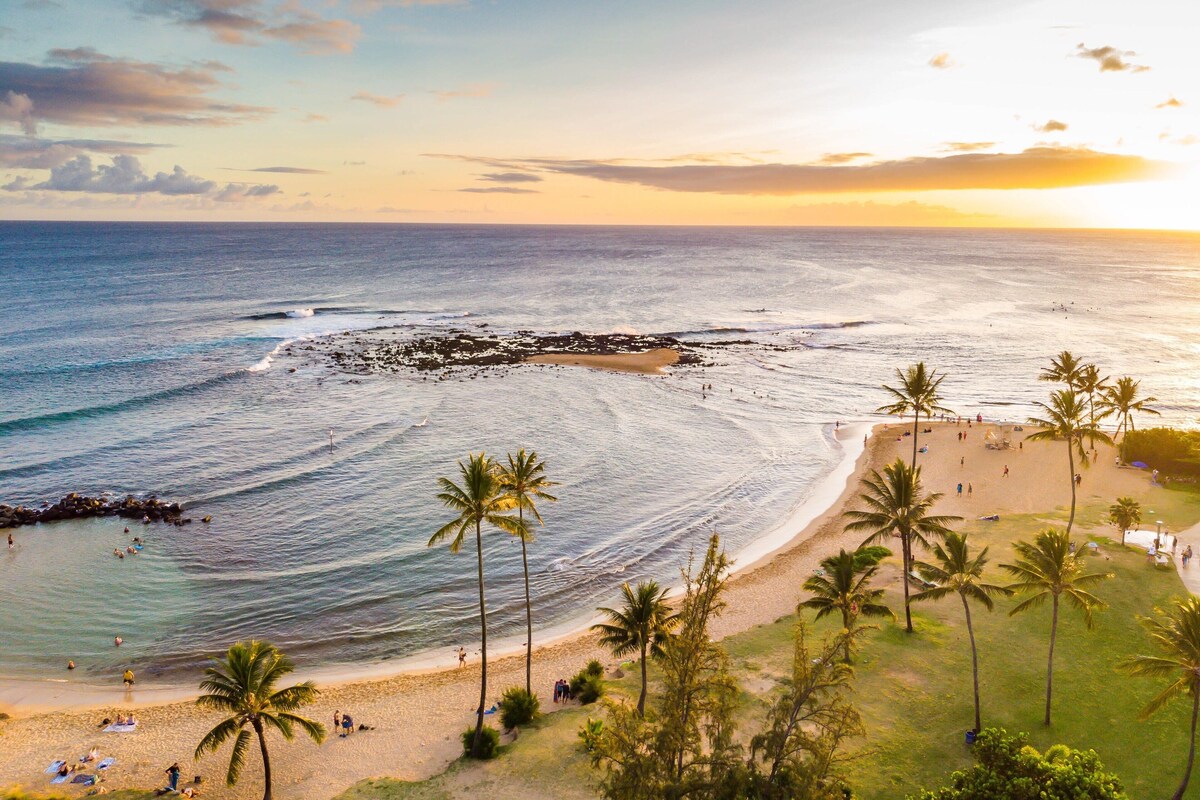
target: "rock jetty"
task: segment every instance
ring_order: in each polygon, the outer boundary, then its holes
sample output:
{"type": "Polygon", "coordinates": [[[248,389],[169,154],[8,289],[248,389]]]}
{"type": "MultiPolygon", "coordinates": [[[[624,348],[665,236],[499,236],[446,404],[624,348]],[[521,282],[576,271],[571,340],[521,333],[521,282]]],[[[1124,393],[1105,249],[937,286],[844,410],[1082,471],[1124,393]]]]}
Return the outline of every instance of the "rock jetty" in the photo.
{"type": "Polygon", "coordinates": [[[120,499],[105,497],[93,497],[70,493],[54,504],[44,503],[38,508],[0,504],[0,529],[68,519],[115,516],[147,522],[162,522],[178,525],[192,523],[191,518],[183,517],[184,509],[179,503],[162,501],[153,496],[140,499],[130,495],[120,499]]]}

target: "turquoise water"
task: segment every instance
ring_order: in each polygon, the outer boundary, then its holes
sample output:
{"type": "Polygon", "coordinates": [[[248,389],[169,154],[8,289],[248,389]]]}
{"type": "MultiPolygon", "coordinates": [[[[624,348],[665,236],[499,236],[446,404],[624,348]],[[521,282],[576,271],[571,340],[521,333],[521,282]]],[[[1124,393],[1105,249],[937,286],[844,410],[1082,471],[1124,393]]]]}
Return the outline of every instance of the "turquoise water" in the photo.
{"type": "MultiPolygon", "coordinates": [[[[735,553],[787,517],[842,455],[830,436],[833,420],[869,418],[893,367],[921,358],[948,372],[947,400],[962,413],[1021,420],[1048,388],[1032,379],[1047,356],[1067,346],[1115,373],[1141,376],[1170,423],[1196,425],[1200,415],[1200,237],[1184,235],[1062,232],[0,223],[0,501],[38,503],[72,492],[150,493],[187,502],[193,516],[214,515],[213,525],[124,529],[124,521],[101,520],[17,529],[17,549],[0,555],[0,675],[36,676],[76,660],[80,680],[134,666],[145,675],[171,676],[242,636],[273,638],[306,665],[369,664],[475,640],[474,560],[425,547],[428,537],[446,518],[434,499],[435,481],[471,450],[538,449],[561,487],[530,555],[538,630],[546,631],[612,599],[619,582],[650,576],[670,581],[690,550],[716,528],[735,553]],[[403,374],[357,377],[338,374],[302,348],[304,338],[388,326],[405,335],[474,327],[500,330],[674,333],[695,341],[737,337],[756,343],[716,354],[717,365],[650,377],[529,366],[474,380],[434,382],[403,374]],[[143,554],[117,561],[111,550],[136,533],[150,539],[143,554]]],[[[522,631],[519,545],[496,535],[486,544],[491,622],[501,636],[522,631]]]]}

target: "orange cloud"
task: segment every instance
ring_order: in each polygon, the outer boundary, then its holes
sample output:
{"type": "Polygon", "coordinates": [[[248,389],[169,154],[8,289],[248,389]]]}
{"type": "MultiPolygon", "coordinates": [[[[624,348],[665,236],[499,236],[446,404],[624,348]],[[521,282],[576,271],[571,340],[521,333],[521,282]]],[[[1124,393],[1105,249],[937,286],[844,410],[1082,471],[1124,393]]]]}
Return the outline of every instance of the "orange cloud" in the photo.
{"type": "Polygon", "coordinates": [[[939,157],[918,157],[853,166],[827,166],[808,164],[786,164],[646,166],[615,160],[500,159],[450,155],[428,154],[508,169],[531,170],[631,184],[670,191],[752,195],[988,189],[1043,189],[1151,180],[1166,174],[1168,165],[1137,156],[1105,153],[1083,148],[1041,146],[1018,153],[968,153],[939,157]]]}
{"type": "Polygon", "coordinates": [[[382,107],[395,107],[404,99],[405,95],[401,94],[390,96],[379,95],[363,91],[359,91],[350,98],[353,101],[358,101],[365,102],[382,107]]]}

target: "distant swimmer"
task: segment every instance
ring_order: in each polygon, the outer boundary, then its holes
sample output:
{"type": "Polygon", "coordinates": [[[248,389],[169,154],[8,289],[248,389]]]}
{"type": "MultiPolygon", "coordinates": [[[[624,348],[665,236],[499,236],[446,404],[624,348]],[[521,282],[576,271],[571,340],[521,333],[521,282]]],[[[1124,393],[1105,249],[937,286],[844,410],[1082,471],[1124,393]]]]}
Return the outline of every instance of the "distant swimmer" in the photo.
{"type": "Polygon", "coordinates": [[[118,647],[123,643],[123,639],[118,635],[119,636],[114,637],[114,646],[118,647]]]}
{"type": "Polygon", "coordinates": [[[67,669],[70,670],[74,670],[76,667],[75,663],[73,660],[69,660],[67,665],[67,669]]]}

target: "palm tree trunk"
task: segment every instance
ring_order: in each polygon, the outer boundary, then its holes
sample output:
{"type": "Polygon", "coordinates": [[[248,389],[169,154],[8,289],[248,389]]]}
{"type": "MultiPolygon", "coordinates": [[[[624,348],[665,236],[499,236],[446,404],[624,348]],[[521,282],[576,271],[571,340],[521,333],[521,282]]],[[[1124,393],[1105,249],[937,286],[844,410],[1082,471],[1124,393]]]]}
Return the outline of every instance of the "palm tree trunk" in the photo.
{"type": "Polygon", "coordinates": [[[480,699],[477,711],[477,722],[471,750],[472,757],[478,758],[481,754],[480,750],[487,685],[487,632],[481,531],[481,522],[477,518],[476,523],[477,545],[477,564],[481,630],[481,680],[480,699]]]}
{"type": "Polygon", "coordinates": [[[1071,493],[1071,502],[1070,513],[1068,523],[1066,530],[1069,537],[1071,532],[1076,511],[1076,484],[1074,467],[1073,452],[1074,440],[1068,437],[1067,441],[1068,447],[1071,493]]]}
{"type": "Polygon", "coordinates": [[[1193,706],[1191,726],[1189,754],[1184,776],[1181,784],[1172,797],[1172,800],[1182,800],[1188,785],[1193,765],[1196,747],[1196,740],[1197,718],[1200,713],[1200,693],[1193,685],[1193,706]]]}
{"type": "Polygon", "coordinates": [[[843,623],[843,630],[845,631],[844,654],[843,660],[846,665],[851,663],[850,641],[851,639],[850,632],[851,621],[849,611],[845,608],[842,609],[843,623]]]}
{"type": "Polygon", "coordinates": [[[975,720],[974,730],[977,734],[981,729],[981,719],[978,662],[976,645],[968,601],[965,595],[960,595],[964,606],[969,637],[971,646],[973,673],[975,720]]]}
{"type": "Polygon", "coordinates": [[[916,459],[918,450],[919,410],[914,411],[913,451],[912,460],[912,466],[915,471],[916,459]]]}
{"type": "MultiPolygon", "coordinates": [[[[532,636],[531,607],[526,542],[525,537],[522,533],[521,539],[522,553],[522,559],[524,574],[525,602],[527,615],[527,642],[526,665],[526,693],[532,695],[531,684],[532,636]]],[[[519,517],[522,529],[524,529],[523,520],[523,508],[519,508],[519,517]]]]}
{"type": "Polygon", "coordinates": [[[906,622],[906,633],[913,633],[910,603],[909,575],[911,558],[911,543],[908,536],[901,536],[903,567],[902,581],[904,592],[904,606],[906,622]]]}
{"type": "Polygon", "coordinates": [[[255,719],[252,724],[258,738],[264,769],[264,778],[265,784],[263,800],[271,800],[272,796],[272,782],[271,769],[269,755],[262,724],[260,720],[255,719]]]}
{"type": "Polygon", "coordinates": [[[648,685],[647,668],[647,646],[644,640],[641,645],[641,664],[641,690],[637,706],[637,713],[640,718],[644,718],[644,708],[647,695],[648,685]]]}
{"type": "Polygon", "coordinates": [[[1058,618],[1059,604],[1059,599],[1058,595],[1054,595],[1053,600],[1053,606],[1052,623],[1048,661],[1046,699],[1044,725],[1049,726],[1051,723],[1051,708],[1053,665],[1053,658],[1058,618]]]}

